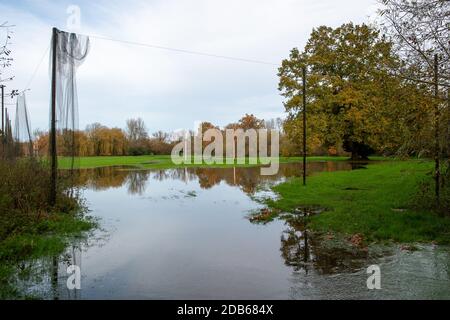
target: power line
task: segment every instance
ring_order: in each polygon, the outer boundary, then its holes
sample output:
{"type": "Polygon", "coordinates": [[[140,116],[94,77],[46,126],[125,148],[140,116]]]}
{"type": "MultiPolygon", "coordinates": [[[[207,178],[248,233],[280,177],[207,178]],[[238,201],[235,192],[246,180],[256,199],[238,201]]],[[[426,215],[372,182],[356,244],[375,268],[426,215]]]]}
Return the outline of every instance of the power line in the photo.
{"type": "MultiPolygon", "coordinates": [[[[189,54],[209,57],[236,61],[250,63],[261,64],[265,65],[278,66],[278,64],[270,62],[259,60],[236,57],[209,53],[176,48],[157,45],[145,43],[126,40],[118,39],[107,37],[95,35],[91,35],[81,34],[88,37],[126,44],[131,45],[151,48],[189,54]]],[[[35,68],[25,88],[22,92],[28,91],[32,83],[42,63],[50,48],[50,44],[45,50],[43,54],[35,68]]]]}
{"type": "MultiPolygon", "coordinates": [[[[14,94],[20,94],[30,90],[30,86],[36,75],[43,61],[49,50],[50,46],[48,46],[45,50],[43,54],[35,68],[33,73],[30,78],[27,84],[23,90],[21,91],[14,92],[14,94]]],[[[13,92],[8,92],[10,93],[6,93],[5,96],[11,96],[13,93],[13,92]]],[[[13,80],[14,77],[11,77],[11,78],[7,80],[13,80]]]]}
{"type": "Polygon", "coordinates": [[[49,45],[44,52],[38,64],[35,69],[26,86],[25,85],[26,91],[29,88],[37,73],[42,63],[50,48],[50,45],[49,45]]]}
{"type": "Polygon", "coordinates": [[[131,45],[146,47],[156,49],[166,50],[171,51],[190,54],[210,57],[230,60],[251,63],[261,64],[265,65],[278,66],[278,64],[270,62],[252,59],[222,55],[190,50],[176,48],[157,45],[126,40],[116,39],[108,37],[93,35],[85,35],[85,36],[102,40],[111,41],[131,45]]]}

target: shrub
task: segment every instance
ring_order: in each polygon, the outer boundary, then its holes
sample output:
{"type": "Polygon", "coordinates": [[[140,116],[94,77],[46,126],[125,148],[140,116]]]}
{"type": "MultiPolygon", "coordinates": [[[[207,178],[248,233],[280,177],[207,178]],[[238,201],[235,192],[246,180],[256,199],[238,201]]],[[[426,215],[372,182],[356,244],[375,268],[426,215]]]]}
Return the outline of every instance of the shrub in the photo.
{"type": "Polygon", "coordinates": [[[50,180],[51,176],[50,171],[45,163],[32,159],[21,159],[16,161],[0,161],[0,241],[4,240],[8,236],[15,233],[20,233],[24,230],[31,227],[41,220],[49,216],[54,212],[66,213],[74,211],[79,208],[80,204],[77,196],[69,192],[68,180],[63,177],[58,180],[57,201],[55,207],[50,207],[48,203],[50,188],[50,180]]]}

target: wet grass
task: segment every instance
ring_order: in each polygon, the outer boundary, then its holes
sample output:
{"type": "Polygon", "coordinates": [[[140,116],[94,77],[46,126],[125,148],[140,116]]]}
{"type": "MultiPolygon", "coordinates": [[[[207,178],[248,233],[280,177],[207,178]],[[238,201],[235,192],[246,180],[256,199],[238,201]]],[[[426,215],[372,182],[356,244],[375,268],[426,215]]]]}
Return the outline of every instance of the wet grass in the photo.
{"type": "Polygon", "coordinates": [[[20,266],[25,261],[58,256],[63,252],[68,244],[69,239],[73,239],[73,237],[79,237],[85,232],[95,227],[97,223],[93,220],[80,215],[70,214],[53,214],[35,223],[28,225],[22,229],[20,233],[15,233],[0,242],[0,299],[23,298],[22,293],[18,291],[13,279],[15,273],[21,270],[20,266]]]}
{"type": "Polygon", "coordinates": [[[313,230],[321,232],[336,232],[348,235],[362,234],[367,241],[380,241],[391,240],[399,242],[425,242],[450,243],[450,218],[440,216],[426,209],[417,209],[413,204],[418,191],[419,182],[431,179],[430,173],[433,165],[430,161],[390,161],[377,164],[368,165],[367,169],[318,173],[308,178],[307,186],[303,186],[301,179],[295,178],[272,188],[280,197],[276,200],[264,200],[269,208],[278,212],[291,211],[300,206],[319,206],[327,209],[320,214],[309,217],[309,225],[313,230]]]}
{"type": "MultiPolygon", "coordinates": [[[[143,156],[104,156],[82,157],[76,158],[75,165],[78,168],[91,168],[113,166],[132,166],[144,169],[162,169],[180,167],[230,167],[234,164],[198,164],[176,165],[172,162],[170,155],[147,155],[143,156]]],[[[308,157],[306,161],[345,161],[350,159],[347,157],[342,157],[316,156],[314,157],[308,157]]],[[[301,162],[303,158],[299,157],[280,157],[280,163],[301,162]]],[[[59,167],[62,169],[70,168],[71,160],[66,158],[59,158],[59,167]]],[[[246,157],[245,164],[240,164],[235,160],[235,166],[242,167],[255,166],[255,164],[249,164],[249,158],[246,157]]],[[[382,160],[387,159],[382,157],[371,157],[370,160],[382,160]]]]}

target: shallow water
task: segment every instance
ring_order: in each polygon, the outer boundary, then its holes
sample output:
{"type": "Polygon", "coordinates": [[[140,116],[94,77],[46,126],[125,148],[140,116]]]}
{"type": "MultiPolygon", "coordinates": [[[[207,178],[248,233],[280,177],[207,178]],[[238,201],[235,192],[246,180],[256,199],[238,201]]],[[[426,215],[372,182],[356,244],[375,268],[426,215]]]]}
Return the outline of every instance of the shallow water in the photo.
{"type": "MultiPolygon", "coordinates": [[[[27,292],[50,299],[308,299],[450,298],[450,248],[442,246],[420,246],[418,251],[410,252],[394,247],[376,249],[383,254],[350,254],[323,247],[309,232],[301,219],[277,220],[267,224],[254,224],[249,221],[248,214],[263,207],[254,198],[274,195],[267,191],[271,184],[280,182],[291,176],[301,175],[301,164],[282,164],[278,176],[259,176],[259,168],[136,170],[125,168],[104,168],[80,171],[79,183],[84,189],[83,193],[92,216],[100,218],[102,228],[82,239],[74,239],[72,245],[64,256],[45,261],[34,262],[33,268],[41,271],[42,278],[23,284],[27,292]],[[376,263],[381,267],[381,290],[368,290],[366,283],[368,276],[365,268],[376,263]],[[67,290],[66,283],[68,276],[66,269],[70,263],[81,267],[81,290],[67,290]]],[[[348,170],[356,167],[346,162],[315,162],[308,164],[310,172],[348,170]]]]}

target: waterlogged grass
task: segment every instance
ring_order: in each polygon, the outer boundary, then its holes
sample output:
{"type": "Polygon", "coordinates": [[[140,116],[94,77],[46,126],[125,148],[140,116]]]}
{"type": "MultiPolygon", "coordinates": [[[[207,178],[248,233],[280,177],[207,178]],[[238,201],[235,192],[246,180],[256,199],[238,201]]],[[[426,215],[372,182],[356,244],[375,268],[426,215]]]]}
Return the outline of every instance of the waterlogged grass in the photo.
{"type": "Polygon", "coordinates": [[[450,218],[441,217],[434,213],[426,210],[414,209],[413,203],[418,191],[419,182],[432,178],[428,175],[432,168],[433,164],[427,161],[391,161],[369,165],[364,169],[349,171],[324,172],[308,177],[307,186],[303,186],[301,179],[295,178],[272,188],[280,197],[276,200],[266,200],[268,207],[280,211],[291,211],[300,206],[319,206],[327,209],[323,212],[310,218],[310,226],[313,230],[321,232],[335,232],[350,235],[358,233],[363,235],[368,241],[376,241],[393,240],[399,242],[426,242],[435,241],[439,243],[450,243],[450,218]]]}
{"type": "MultiPolygon", "coordinates": [[[[157,169],[161,169],[179,167],[228,167],[233,166],[233,164],[209,164],[205,163],[199,164],[185,164],[177,165],[172,162],[170,155],[159,155],[155,156],[149,155],[143,156],[105,156],[79,157],[75,159],[74,164],[76,168],[91,168],[111,166],[133,166],[138,168],[149,169],[153,168],[157,169]]],[[[318,156],[316,157],[308,157],[306,161],[345,161],[350,159],[347,157],[338,157],[318,156]]],[[[245,159],[235,160],[234,165],[241,167],[260,165],[265,162],[264,161],[253,159],[257,164],[250,164],[250,158],[245,159]],[[239,162],[245,162],[243,164],[239,162]]],[[[71,159],[65,158],[59,158],[59,168],[64,169],[70,168],[71,164],[71,159]]],[[[280,157],[279,159],[280,163],[298,162],[302,161],[302,157],[280,157]]],[[[382,160],[387,158],[379,157],[371,157],[370,160],[382,160]]],[[[225,158],[223,162],[227,162],[225,158]]],[[[269,159],[262,159],[267,161],[269,159]]]]}
{"type": "Polygon", "coordinates": [[[68,244],[69,239],[80,235],[96,226],[96,222],[94,220],[71,214],[53,214],[38,222],[31,224],[17,234],[12,234],[7,238],[0,242],[0,299],[19,298],[24,298],[15,286],[13,279],[14,274],[19,270],[18,266],[24,261],[28,261],[42,258],[59,256],[65,249],[68,244]]]}

